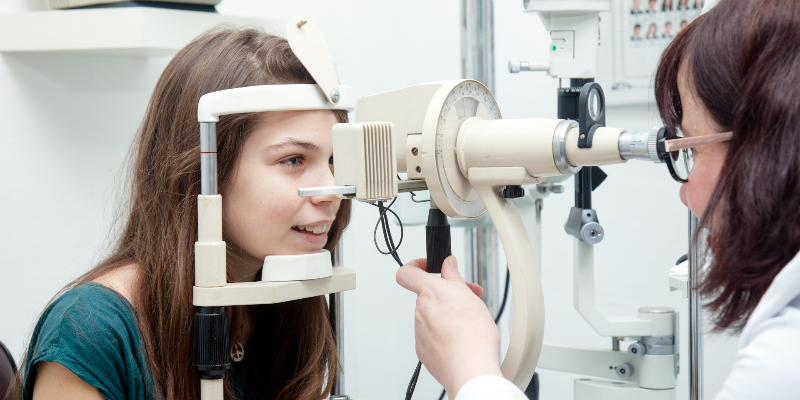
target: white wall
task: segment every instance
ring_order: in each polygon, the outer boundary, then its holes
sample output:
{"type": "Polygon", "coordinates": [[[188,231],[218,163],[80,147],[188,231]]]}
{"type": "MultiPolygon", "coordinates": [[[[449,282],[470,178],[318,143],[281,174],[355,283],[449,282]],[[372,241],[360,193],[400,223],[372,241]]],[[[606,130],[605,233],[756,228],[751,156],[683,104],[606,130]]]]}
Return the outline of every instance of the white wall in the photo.
{"type": "MultiPolygon", "coordinates": [[[[122,58],[93,56],[1,54],[0,59],[0,117],[4,150],[0,163],[4,178],[0,207],[2,263],[0,267],[0,336],[19,360],[35,318],[56,291],[99,259],[114,213],[115,192],[122,184],[122,162],[155,83],[168,58],[122,58]]],[[[270,2],[252,0],[226,0],[218,8],[221,13],[281,19],[302,15],[317,22],[326,34],[342,83],[353,86],[358,97],[422,82],[460,77],[459,0],[383,2],[361,0],[270,2]]],[[[686,329],[686,301],[668,291],[667,270],[686,249],[686,211],[677,198],[678,185],[672,181],[663,165],[633,163],[605,168],[610,178],[595,192],[594,203],[608,237],[596,248],[599,309],[610,315],[635,315],[637,307],[658,305],[671,306],[683,312],[682,327],[686,329]]],[[[372,231],[378,214],[373,207],[358,203],[346,239],[345,262],[358,270],[358,290],[346,294],[346,392],[358,398],[402,398],[416,362],[413,337],[414,296],[395,285],[395,263],[372,248],[372,231]]],[[[548,36],[537,16],[522,13],[520,1],[495,1],[497,98],[505,118],[539,117],[556,118],[556,81],[538,73],[511,75],[505,72],[509,58],[537,60],[547,58],[548,36]]],[[[572,309],[571,241],[561,227],[573,202],[572,183],[567,180],[565,193],[546,198],[543,221],[545,232],[542,270],[547,306],[546,339],[555,341],[609,347],[609,339],[598,337],[572,309]]],[[[709,338],[706,353],[706,394],[712,397],[727,374],[736,347],[735,339],[709,338]]],[[[660,122],[650,105],[608,109],[608,125],[640,130],[660,122]]],[[[571,399],[573,376],[541,370],[542,399],[571,399]]],[[[405,260],[424,256],[424,229],[410,226],[399,255],[405,260]]],[[[442,388],[424,371],[414,398],[435,399],[442,388]]],[[[9,0],[0,5],[0,12],[43,9],[43,0],[9,0]]],[[[685,340],[678,398],[687,398],[685,340]]],[[[464,254],[462,233],[454,230],[453,254],[464,254]]]]}

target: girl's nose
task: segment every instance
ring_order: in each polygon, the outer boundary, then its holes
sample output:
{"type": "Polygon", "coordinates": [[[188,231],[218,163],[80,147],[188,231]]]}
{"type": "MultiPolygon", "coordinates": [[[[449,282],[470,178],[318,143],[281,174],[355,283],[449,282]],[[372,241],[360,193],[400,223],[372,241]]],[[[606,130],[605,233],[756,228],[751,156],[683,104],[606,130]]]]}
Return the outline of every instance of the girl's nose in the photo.
{"type": "MultiPolygon", "coordinates": [[[[320,173],[314,180],[313,186],[333,186],[335,183],[333,172],[332,167],[321,168],[322,171],[320,173]]],[[[311,199],[312,203],[332,202],[336,202],[341,201],[337,195],[321,195],[319,196],[312,196],[311,199]]]]}

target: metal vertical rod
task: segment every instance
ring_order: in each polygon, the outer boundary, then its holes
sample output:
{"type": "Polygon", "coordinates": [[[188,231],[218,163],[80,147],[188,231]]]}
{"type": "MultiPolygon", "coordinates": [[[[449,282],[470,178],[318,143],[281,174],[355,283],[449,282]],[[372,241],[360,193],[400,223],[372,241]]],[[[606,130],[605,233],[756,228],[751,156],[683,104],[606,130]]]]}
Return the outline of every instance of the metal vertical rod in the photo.
{"type": "MultiPolygon", "coordinates": [[[[338,292],[329,295],[329,306],[330,320],[336,345],[338,362],[336,369],[331,396],[335,396],[338,398],[348,398],[345,394],[344,357],[344,308],[343,299],[344,293],[338,292]]],[[[334,251],[334,267],[338,267],[343,265],[343,239],[340,239],[334,251]]]]}
{"type": "Polygon", "coordinates": [[[217,195],[217,155],[216,132],[216,127],[214,122],[200,122],[200,139],[201,161],[201,195],[217,195]]]}
{"type": "Polygon", "coordinates": [[[494,51],[493,28],[493,0],[461,0],[461,44],[462,76],[467,79],[475,79],[484,84],[494,94],[494,51]]]}
{"type": "MultiPolygon", "coordinates": [[[[495,89],[493,22],[493,0],[461,0],[461,51],[462,77],[466,79],[475,79],[482,83],[493,93],[495,89]]],[[[471,281],[481,285],[484,290],[482,299],[494,316],[497,311],[502,293],[499,285],[500,267],[496,256],[499,250],[496,228],[492,227],[474,227],[465,229],[465,237],[467,246],[468,274],[473,276],[471,281]]]]}
{"type": "Polygon", "coordinates": [[[689,211],[689,329],[689,400],[703,400],[703,342],[701,301],[697,286],[700,268],[702,268],[704,251],[703,246],[698,243],[696,245],[693,240],[694,235],[699,225],[699,219],[689,211]]]}
{"type": "Polygon", "coordinates": [[[484,290],[481,297],[493,317],[498,314],[500,302],[499,294],[499,238],[495,227],[484,227],[482,228],[465,228],[465,243],[467,247],[466,270],[467,279],[480,285],[484,290]]]}

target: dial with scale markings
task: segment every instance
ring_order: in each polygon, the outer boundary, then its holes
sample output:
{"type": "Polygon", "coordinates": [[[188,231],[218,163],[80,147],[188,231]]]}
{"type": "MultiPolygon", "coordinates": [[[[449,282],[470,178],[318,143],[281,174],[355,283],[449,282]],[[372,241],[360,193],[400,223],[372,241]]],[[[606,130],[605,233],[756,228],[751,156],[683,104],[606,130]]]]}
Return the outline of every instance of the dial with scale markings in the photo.
{"type": "Polygon", "coordinates": [[[451,217],[472,218],[477,217],[486,212],[486,207],[459,168],[455,151],[459,128],[465,119],[475,117],[486,119],[500,119],[501,115],[495,99],[486,87],[474,80],[446,81],[432,98],[423,123],[423,155],[422,159],[425,177],[433,199],[437,206],[451,217]],[[437,185],[430,185],[433,181],[437,185]]]}

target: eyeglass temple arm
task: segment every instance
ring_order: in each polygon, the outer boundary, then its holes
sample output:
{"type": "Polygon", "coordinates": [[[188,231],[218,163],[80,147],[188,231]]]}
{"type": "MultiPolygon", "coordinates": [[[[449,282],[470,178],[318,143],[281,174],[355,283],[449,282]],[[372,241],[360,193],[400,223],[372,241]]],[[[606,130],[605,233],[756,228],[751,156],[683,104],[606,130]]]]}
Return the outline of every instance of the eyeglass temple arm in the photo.
{"type": "Polygon", "coordinates": [[[684,138],[667,140],[664,143],[664,151],[669,152],[676,151],[694,147],[699,145],[729,140],[733,137],[733,132],[725,132],[709,135],[705,135],[697,137],[684,138]]]}

